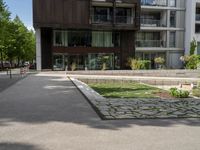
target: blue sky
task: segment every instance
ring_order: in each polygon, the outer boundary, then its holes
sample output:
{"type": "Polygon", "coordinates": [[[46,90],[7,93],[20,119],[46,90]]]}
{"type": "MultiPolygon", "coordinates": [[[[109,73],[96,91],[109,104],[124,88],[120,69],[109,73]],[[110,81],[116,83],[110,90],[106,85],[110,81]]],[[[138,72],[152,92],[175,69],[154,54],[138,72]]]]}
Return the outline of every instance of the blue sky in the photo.
{"type": "Polygon", "coordinates": [[[20,18],[29,29],[33,28],[32,25],[32,0],[4,0],[4,1],[7,5],[9,9],[10,12],[12,13],[11,18],[14,18],[17,14],[20,18]]]}

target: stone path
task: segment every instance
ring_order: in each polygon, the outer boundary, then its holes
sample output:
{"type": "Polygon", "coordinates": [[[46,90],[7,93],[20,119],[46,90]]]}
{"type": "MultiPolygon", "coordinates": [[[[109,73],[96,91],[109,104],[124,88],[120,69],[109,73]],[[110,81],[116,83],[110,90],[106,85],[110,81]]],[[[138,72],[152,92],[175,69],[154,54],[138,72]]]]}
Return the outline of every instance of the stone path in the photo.
{"type": "Polygon", "coordinates": [[[97,93],[85,84],[75,79],[73,81],[81,91],[88,99],[89,101],[99,114],[101,118],[106,120],[109,119],[141,119],[172,118],[200,118],[200,99],[195,99],[191,98],[187,99],[108,99],[104,98],[97,93]]]}
{"type": "Polygon", "coordinates": [[[146,119],[165,118],[200,118],[200,100],[192,99],[177,100],[173,100],[147,99],[131,99],[127,100],[121,99],[106,99],[108,100],[100,101],[96,100],[95,104],[105,119],[131,119],[129,118],[138,119],[146,119]]]}

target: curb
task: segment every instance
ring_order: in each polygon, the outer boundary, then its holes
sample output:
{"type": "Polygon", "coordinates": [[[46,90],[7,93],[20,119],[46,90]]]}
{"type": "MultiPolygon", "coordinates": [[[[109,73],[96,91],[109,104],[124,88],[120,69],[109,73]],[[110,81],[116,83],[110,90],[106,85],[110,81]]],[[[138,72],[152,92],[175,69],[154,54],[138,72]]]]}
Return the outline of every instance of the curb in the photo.
{"type": "MultiPolygon", "coordinates": [[[[78,90],[84,97],[94,110],[100,118],[102,120],[110,120],[106,118],[105,117],[100,111],[92,102],[91,98],[88,97],[83,91],[80,87],[76,82],[80,82],[82,84],[86,86],[85,84],[84,84],[80,81],[74,78],[68,77],[70,80],[78,90]]],[[[91,87],[90,89],[92,90],[91,87]]],[[[94,90],[93,91],[96,93],[94,90]]]]}

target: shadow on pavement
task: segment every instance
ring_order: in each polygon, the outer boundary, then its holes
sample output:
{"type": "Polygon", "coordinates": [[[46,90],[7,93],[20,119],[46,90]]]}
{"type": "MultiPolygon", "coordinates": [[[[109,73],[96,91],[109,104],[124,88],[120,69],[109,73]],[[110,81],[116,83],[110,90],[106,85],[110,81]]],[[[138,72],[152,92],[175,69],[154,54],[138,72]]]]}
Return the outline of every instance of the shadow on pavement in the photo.
{"type": "Polygon", "coordinates": [[[15,143],[0,143],[0,150],[42,150],[32,145],[25,144],[15,143]]]}
{"type": "Polygon", "coordinates": [[[31,75],[26,78],[22,80],[4,92],[0,93],[0,126],[7,126],[12,125],[13,122],[19,122],[33,124],[40,124],[54,122],[71,123],[83,125],[86,125],[92,128],[103,129],[119,130],[121,128],[127,128],[135,126],[155,126],[164,127],[178,125],[196,126],[200,126],[200,119],[169,119],[157,120],[159,119],[151,120],[128,120],[106,121],[101,120],[82,95],[70,81],[62,78],[54,77],[47,77],[35,76],[31,75]]]}

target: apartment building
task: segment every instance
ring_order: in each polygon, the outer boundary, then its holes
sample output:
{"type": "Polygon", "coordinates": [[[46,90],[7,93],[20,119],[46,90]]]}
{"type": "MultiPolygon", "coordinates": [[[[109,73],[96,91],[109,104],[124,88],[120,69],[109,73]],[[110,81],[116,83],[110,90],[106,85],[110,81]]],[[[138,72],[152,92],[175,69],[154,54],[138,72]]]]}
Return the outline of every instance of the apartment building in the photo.
{"type": "Polygon", "coordinates": [[[186,54],[189,54],[190,44],[191,43],[187,41],[192,41],[194,38],[197,42],[197,51],[195,53],[200,55],[200,0],[187,0],[186,9],[186,30],[185,39],[186,54]]]}
{"type": "Polygon", "coordinates": [[[134,57],[135,53],[135,41],[136,33],[140,28],[140,0],[33,0],[33,22],[36,33],[37,65],[37,70],[47,69],[60,70],[73,70],[74,67],[78,70],[101,70],[104,66],[104,69],[126,69],[127,59],[130,57],[134,57]]]}
{"type": "MultiPolygon", "coordinates": [[[[151,68],[153,69],[156,67],[154,62],[154,58],[159,56],[165,58],[167,68],[182,68],[182,63],[179,58],[184,55],[185,47],[185,20],[186,4],[186,0],[141,0],[141,30],[137,33],[136,46],[136,58],[145,59],[151,60],[151,68]]],[[[189,4],[192,0],[188,0],[189,4]]]]}

